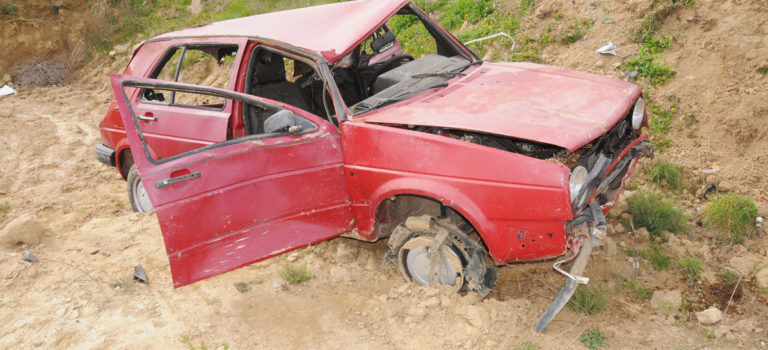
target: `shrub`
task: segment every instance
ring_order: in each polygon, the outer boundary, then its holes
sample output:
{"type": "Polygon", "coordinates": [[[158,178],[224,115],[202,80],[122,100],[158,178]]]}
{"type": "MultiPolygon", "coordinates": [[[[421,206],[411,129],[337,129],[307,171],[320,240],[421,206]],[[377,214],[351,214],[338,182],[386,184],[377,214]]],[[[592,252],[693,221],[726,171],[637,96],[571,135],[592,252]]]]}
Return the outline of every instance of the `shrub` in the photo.
{"type": "Polygon", "coordinates": [[[679,259],[677,263],[683,272],[685,276],[686,281],[691,284],[695,283],[700,277],[703,270],[703,262],[695,257],[690,256],[688,257],[679,259]]]}
{"type": "Polygon", "coordinates": [[[278,274],[287,282],[291,284],[298,284],[308,279],[311,275],[308,270],[306,264],[298,267],[293,264],[289,262],[284,265],[283,268],[278,271],[278,274]]]}
{"type": "Polygon", "coordinates": [[[594,314],[598,314],[604,312],[607,308],[608,304],[608,300],[603,291],[602,288],[593,292],[584,288],[577,288],[574,294],[571,298],[568,303],[569,306],[576,311],[591,315],[594,314]]]}
{"type": "Polygon", "coordinates": [[[749,197],[740,195],[735,193],[727,193],[718,196],[707,205],[703,213],[703,220],[704,224],[710,227],[729,232],[729,238],[732,243],[742,243],[744,239],[752,236],[755,230],[755,224],[758,213],[757,208],[754,203],[749,197]]]}
{"type": "Polygon", "coordinates": [[[663,199],[661,195],[656,193],[649,194],[645,193],[636,193],[628,199],[629,212],[632,214],[634,223],[637,227],[646,227],[651,235],[656,237],[661,236],[662,231],[667,231],[676,233],[684,231],[687,217],[682,211],[678,209],[668,200],[663,199]]]}
{"type": "Polygon", "coordinates": [[[654,165],[651,171],[651,175],[650,180],[655,183],[661,186],[665,185],[676,190],[680,189],[682,183],[683,167],[663,160],[659,160],[654,165]]]}
{"type": "Polygon", "coordinates": [[[595,329],[583,334],[579,335],[579,340],[589,349],[597,349],[607,345],[607,341],[605,340],[603,332],[599,330],[595,329]]]}

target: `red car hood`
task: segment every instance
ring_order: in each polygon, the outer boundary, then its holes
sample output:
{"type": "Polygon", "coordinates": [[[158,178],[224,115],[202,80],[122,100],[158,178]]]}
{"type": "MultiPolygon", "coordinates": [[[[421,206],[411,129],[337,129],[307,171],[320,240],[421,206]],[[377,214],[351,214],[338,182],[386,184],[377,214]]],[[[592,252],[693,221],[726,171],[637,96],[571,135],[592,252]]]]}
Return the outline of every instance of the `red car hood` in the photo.
{"type": "Polygon", "coordinates": [[[573,151],[605,133],[625,115],[642,90],[637,85],[610,78],[548,66],[526,63],[484,63],[466,76],[449,81],[450,86],[364,114],[358,119],[365,122],[387,124],[439,127],[500,135],[559,146],[573,151]]]}

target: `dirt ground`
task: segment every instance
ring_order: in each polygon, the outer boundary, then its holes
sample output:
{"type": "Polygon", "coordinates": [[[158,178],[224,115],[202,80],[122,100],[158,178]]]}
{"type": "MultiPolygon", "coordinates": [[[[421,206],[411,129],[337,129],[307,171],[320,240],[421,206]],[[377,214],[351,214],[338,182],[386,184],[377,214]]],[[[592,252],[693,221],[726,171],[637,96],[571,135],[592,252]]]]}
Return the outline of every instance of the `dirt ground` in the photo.
{"type": "MultiPolygon", "coordinates": [[[[578,335],[595,328],[604,331],[610,349],[700,349],[765,348],[768,341],[768,308],[765,292],[757,289],[749,276],[737,286],[721,284],[716,278],[706,278],[691,287],[675,271],[656,271],[644,264],[636,271],[622,248],[615,254],[598,250],[592,257],[586,275],[611,298],[607,312],[589,316],[566,308],[542,335],[533,331],[534,324],[565,280],[551,268],[552,261],[499,267],[500,279],[492,294],[483,300],[446,289],[406,285],[392,264],[381,265],[387,242],[367,243],[339,238],[175,290],[155,214],[132,213],[125,191],[125,183],[116,170],[96,162],[92,148],[101,143],[98,125],[111,98],[107,74],[122,71],[128,58],[96,59],[78,72],[72,84],[49,88],[17,87],[19,94],[0,98],[0,228],[21,216],[30,216],[45,226],[40,235],[24,245],[0,245],[0,348],[87,349],[203,348],[214,349],[356,348],[361,349],[512,349],[527,341],[538,343],[542,349],[583,349],[578,335]],[[634,279],[650,290],[681,290],[690,311],[674,311],[651,308],[649,300],[631,297],[618,276],[634,279]],[[306,265],[313,276],[300,285],[287,285],[276,272],[287,262],[306,265]],[[717,326],[702,326],[692,313],[713,305],[727,309],[726,318],[717,326]],[[150,284],[132,282],[135,265],[143,266],[150,284]],[[353,262],[336,261],[338,251],[353,252],[353,262]],[[21,260],[26,249],[39,258],[34,264],[21,260]]],[[[673,37],[673,45],[661,56],[678,72],[668,85],[648,91],[659,101],[678,99],[680,112],[671,133],[672,146],[659,157],[684,165],[694,184],[714,169],[720,182],[756,199],[765,218],[766,212],[768,161],[768,77],[755,72],[759,66],[768,65],[768,12],[763,1],[699,1],[697,6],[677,12],[666,21],[660,32],[673,37]],[[683,117],[696,114],[696,126],[690,127],[683,117]]],[[[559,8],[567,18],[577,16],[597,19],[585,38],[571,45],[549,45],[541,56],[549,64],[625,79],[617,64],[632,57],[639,47],[629,40],[650,1],[575,3],[557,0],[536,6],[523,30],[535,34],[550,22],[554,32],[567,30],[568,22],[552,18],[559,8]],[[619,47],[619,57],[599,56],[592,51],[611,40],[619,47]]],[[[705,275],[711,276],[733,257],[745,257],[767,266],[765,235],[740,246],[711,247],[711,233],[694,224],[704,202],[699,197],[677,203],[693,215],[686,249],[706,261],[705,275]]],[[[633,238],[617,233],[610,238],[621,247],[634,248],[633,238]]],[[[640,189],[651,188],[637,173],[640,189]]]]}

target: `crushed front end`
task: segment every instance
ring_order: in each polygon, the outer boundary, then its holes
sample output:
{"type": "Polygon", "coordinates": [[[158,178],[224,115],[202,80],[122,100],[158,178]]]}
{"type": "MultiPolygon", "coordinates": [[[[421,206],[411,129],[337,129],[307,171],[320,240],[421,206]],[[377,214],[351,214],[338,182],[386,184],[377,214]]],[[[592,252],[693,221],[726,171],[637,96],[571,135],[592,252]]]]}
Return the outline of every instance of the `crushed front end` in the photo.
{"type": "Polygon", "coordinates": [[[647,134],[642,131],[647,124],[643,98],[639,97],[625,116],[605,134],[576,151],[554,160],[572,169],[569,186],[574,218],[565,224],[570,252],[565,257],[554,264],[553,268],[568,278],[560,293],[539,320],[535,328],[537,332],[542,332],[570,299],[578,285],[588,283],[589,279],[583,276],[592,248],[601,245],[607,234],[605,215],[617,199],[626,180],[634,168],[639,158],[645,156],[652,156],[653,150],[647,134]],[[562,270],[559,265],[573,261],[569,272],[562,270]]]}

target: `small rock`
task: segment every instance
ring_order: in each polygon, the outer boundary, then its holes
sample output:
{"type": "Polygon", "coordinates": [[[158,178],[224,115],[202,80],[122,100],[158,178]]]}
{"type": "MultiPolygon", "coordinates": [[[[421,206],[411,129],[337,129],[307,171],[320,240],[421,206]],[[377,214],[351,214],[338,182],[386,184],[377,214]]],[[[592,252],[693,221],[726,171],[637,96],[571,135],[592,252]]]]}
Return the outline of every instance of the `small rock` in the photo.
{"type": "Polygon", "coordinates": [[[8,248],[16,248],[19,244],[35,245],[39,244],[43,235],[46,231],[46,227],[35,219],[32,215],[26,214],[16,218],[7,224],[5,226],[0,232],[0,244],[8,248]]]}
{"type": "Polygon", "coordinates": [[[37,259],[35,255],[34,254],[27,250],[28,251],[25,251],[23,256],[23,260],[29,262],[35,262],[37,259]]]}
{"type": "Polygon", "coordinates": [[[730,181],[726,180],[724,181],[720,181],[720,182],[717,187],[720,192],[726,192],[734,190],[735,188],[734,184],[730,181]]]}
{"type": "Polygon", "coordinates": [[[606,231],[608,236],[611,236],[616,234],[615,229],[613,225],[609,224],[607,224],[606,227],[606,231]]]}
{"type": "Polygon", "coordinates": [[[146,274],[144,270],[141,265],[137,265],[134,270],[133,279],[133,280],[141,283],[148,284],[148,279],[146,274]]]}
{"type": "Polygon", "coordinates": [[[112,52],[113,51],[117,54],[122,55],[127,54],[130,49],[130,45],[126,43],[126,44],[117,45],[113,48],[112,52]]]}
{"type": "Polygon", "coordinates": [[[702,274],[703,279],[706,281],[708,282],[706,283],[712,284],[716,283],[718,280],[718,279],[715,273],[711,270],[705,270],[702,274]]]}
{"type": "Polygon", "coordinates": [[[717,176],[718,175],[712,174],[708,175],[707,175],[705,180],[707,188],[713,185],[716,186],[719,184],[719,180],[717,176]]]}
{"type": "Polygon", "coordinates": [[[660,309],[664,311],[677,311],[682,305],[682,296],[680,291],[676,290],[668,291],[660,290],[653,293],[651,300],[651,304],[652,308],[656,309],[660,309]]]}
{"type": "Polygon", "coordinates": [[[650,233],[648,231],[645,227],[641,227],[634,230],[636,237],[637,235],[638,240],[642,242],[649,241],[650,237],[650,233]]]}
{"type": "Polygon", "coordinates": [[[739,273],[745,277],[750,277],[755,271],[756,264],[759,268],[759,263],[757,260],[747,256],[737,256],[729,259],[728,264],[738,273],[739,273]]]}
{"type": "Polygon", "coordinates": [[[624,241],[620,241],[619,246],[623,248],[626,248],[626,243],[624,241]]]}
{"type": "Polygon", "coordinates": [[[762,268],[755,276],[755,281],[756,285],[760,288],[768,288],[768,268],[762,268]]]}
{"type": "Polygon", "coordinates": [[[334,282],[347,282],[352,280],[352,276],[349,271],[345,268],[340,266],[335,266],[330,269],[331,280],[334,282]]]}
{"type": "Polygon", "coordinates": [[[626,230],[622,224],[620,223],[618,223],[614,225],[614,230],[616,234],[622,234],[626,232],[626,230]]]}
{"type": "Polygon", "coordinates": [[[616,243],[609,237],[606,237],[601,255],[606,258],[610,258],[616,256],[618,252],[616,243]]]}
{"type": "Polygon", "coordinates": [[[296,252],[292,252],[294,253],[289,254],[286,259],[289,262],[295,262],[298,258],[298,253],[296,252]]]}
{"type": "Polygon", "coordinates": [[[336,262],[347,263],[355,261],[357,257],[359,252],[359,248],[345,242],[340,242],[337,247],[336,258],[336,262]]]}
{"type": "Polygon", "coordinates": [[[681,244],[681,240],[677,238],[674,234],[668,233],[667,232],[666,236],[668,239],[668,243],[667,245],[673,254],[673,255],[678,256],[685,256],[686,254],[686,248],[681,244]]]}
{"type": "Polygon", "coordinates": [[[600,68],[604,66],[604,62],[602,60],[598,60],[597,62],[596,60],[595,67],[600,68]]]}
{"type": "Polygon", "coordinates": [[[721,321],[723,317],[722,311],[715,307],[711,307],[701,312],[696,312],[695,315],[697,319],[701,324],[706,325],[712,325],[717,323],[721,321]]]}
{"type": "Polygon", "coordinates": [[[616,62],[612,64],[612,67],[617,69],[620,68],[621,64],[621,62],[616,62]]]}
{"type": "Polygon", "coordinates": [[[730,327],[725,325],[721,325],[716,328],[715,328],[714,332],[713,332],[716,338],[720,338],[730,332],[730,327]]]}

